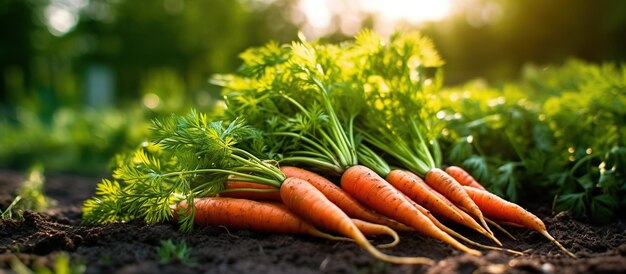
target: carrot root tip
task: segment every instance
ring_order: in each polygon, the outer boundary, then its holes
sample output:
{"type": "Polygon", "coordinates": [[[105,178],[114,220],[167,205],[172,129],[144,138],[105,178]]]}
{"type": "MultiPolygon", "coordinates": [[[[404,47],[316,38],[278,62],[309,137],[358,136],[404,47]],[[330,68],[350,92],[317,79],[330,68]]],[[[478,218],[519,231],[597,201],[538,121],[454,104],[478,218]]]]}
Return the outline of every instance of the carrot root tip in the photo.
{"type": "Polygon", "coordinates": [[[570,251],[568,250],[559,242],[553,237],[545,230],[538,231],[547,238],[554,244],[558,247],[565,253],[569,256],[573,258],[577,258],[577,256],[570,251]]]}

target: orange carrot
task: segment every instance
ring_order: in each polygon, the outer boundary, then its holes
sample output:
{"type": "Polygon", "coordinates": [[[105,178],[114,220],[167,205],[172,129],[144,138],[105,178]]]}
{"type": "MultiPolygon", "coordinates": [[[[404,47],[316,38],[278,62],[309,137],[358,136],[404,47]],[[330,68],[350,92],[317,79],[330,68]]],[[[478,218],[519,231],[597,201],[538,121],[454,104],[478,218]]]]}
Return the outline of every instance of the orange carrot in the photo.
{"type": "Polygon", "coordinates": [[[405,224],[426,235],[443,241],[458,249],[471,254],[479,256],[481,254],[478,250],[471,249],[460,243],[436,226],[425,216],[412,205],[405,196],[372,170],[364,166],[357,165],[349,168],[345,171],[341,178],[341,185],[344,190],[352,195],[366,205],[393,219],[405,224]]]}
{"type": "Polygon", "coordinates": [[[434,261],[428,258],[420,257],[398,257],[385,254],[372,246],[351,219],[338,207],[316,188],[306,181],[296,178],[287,178],[282,184],[280,193],[284,203],[292,211],[321,229],[335,232],[354,240],[356,244],[363,248],[376,258],[385,261],[393,263],[410,264],[419,264],[434,265],[434,261]]]}
{"type": "Polygon", "coordinates": [[[447,173],[458,182],[462,185],[472,187],[483,190],[486,190],[479,182],[466,171],[463,169],[457,166],[450,166],[444,170],[447,173]]]}
{"type": "Polygon", "coordinates": [[[480,244],[465,237],[453,230],[444,225],[440,222],[432,215],[430,211],[413,201],[408,199],[411,204],[422,213],[432,221],[434,225],[435,225],[442,230],[447,233],[470,244],[483,248],[492,250],[503,251],[511,253],[517,255],[523,255],[523,253],[521,252],[509,249],[480,244]]]}
{"type": "Polygon", "coordinates": [[[280,202],[281,200],[279,190],[278,188],[272,186],[255,183],[238,181],[227,181],[225,190],[220,193],[221,198],[222,197],[241,198],[259,201],[275,201],[280,202]]]}
{"type": "Polygon", "coordinates": [[[365,236],[387,235],[393,238],[393,241],[390,243],[377,245],[378,248],[388,248],[396,246],[399,243],[400,239],[396,231],[392,229],[387,226],[376,224],[353,218],[352,221],[365,236]]]}
{"type": "Polygon", "coordinates": [[[522,208],[523,207],[505,200],[496,195],[489,192],[473,188],[474,187],[463,186],[464,189],[469,196],[488,217],[501,221],[509,223],[518,224],[536,231],[543,235],[568,255],[575,258],[576,256],[565,248],[555,239],[549,234],[544,223],[538,217],[522,208]]]}
{"type": "MultiPolygon", "coordinates": [[[[283,205],[244,199],[217,197],[204,197],[194,199],[195,212],[194,219],[194,223],[198,225],[208,225],[213,226],[222,225],[228,228],[235,229],[245,229],[266,232],[293,234],[304,234],[331,240],[349,240],[349,239],[335,236],[322,232],[290,211],[283,205]]],[[[183,201],[178,204],[178,210],[183,210],[187,208],[187,201],[183,201]]]]}
{"type": "Polygon", "coordinates": [[[426,173],[425,178],[426,183],[438,192],[460,207],[466,210],[470,214],[479,219],[484,228],[491,234],[493,234],[486,222],[480,209],[479,208],[463,189],[463,186],[459,184],[456,180],[439,168],[433,168],[426,173]]]}
{"type": "MultiPolygon", "coordinates": [[[[501,242],[492,234],[491,234],[481,226],[470,216],[467,213],[460,209],[444,196],[432,188],[428,185],[417,175],[409,171],[402,171],[404,176],[405,174],[415,184],[421,186],[425,191],[429,191],[431,195],[435,196],[453,212],[456,214],[449,214],[450,211],[430,209],[439,216],[473,229],[478,232],[489,238],[497,244],[502,246],[501,242]]],[[[423,205],[419,200],[415,200],[412,196],[406,195],[414,201],[421,205],[423,205]]]]}
{"type": "Polygon", "coordinates": [[[384,225],[399,231],[414,231],[411,228],[396,221],[390,219],[364,206],[351,196],[339,187],[324,177],[301,168],[288,166],[284,166],[279,169],[288,177],[298,178],[308,182],[322,192],[329,200],[335,204],[350,217],[355,218],[369,222],[384,225]]]}
{"type": "Polygon", "coordinates": [[[444,215],[461,223],[463,217],[437,196],[432,193],[418,176],[410,172],[402,170],[392,170],[385,178],[388,182],[401,192],[408,196],[411,199],[421,205],[439,214],[444,215]]]}

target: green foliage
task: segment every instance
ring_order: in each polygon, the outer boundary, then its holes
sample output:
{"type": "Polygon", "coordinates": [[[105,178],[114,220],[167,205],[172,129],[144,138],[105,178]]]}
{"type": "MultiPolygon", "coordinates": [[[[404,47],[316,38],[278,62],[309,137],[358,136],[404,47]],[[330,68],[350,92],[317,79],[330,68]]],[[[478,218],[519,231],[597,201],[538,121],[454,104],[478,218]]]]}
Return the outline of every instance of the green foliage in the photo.
{"type": "Polygon", "coordinates": [[[594,65],[572,60],[562,66],[541,70],[530,67],[526,68],[523,80],[518,84],[509,84],[499,88],[491,88],[479,82],[473,82],[459,88],[448,89],[439,96],[444,103],[444,108],[438,115],[447,125],[443,133],[448,163],[463,165],[492,191],[513,200],[524,193],[547,192],[556,194],[555,210],[571,210],[577,217],[585,216],[596,222],[606,222],[614,218],[616,212],[625,205],[626,190],[624,161],[626,138],[626,92],[626,68],[610,64],[594,65]]]}
{"type": "Polygon", "coordinates": [[[194,213],[194,198],[199,197],[216,195],[222,190],[228,177],[235,176],[239,180],[278,186],[286,178],[273,163],[262,161],[248,152],[238,147],[239,143],[258,138],[259,132],[246,124],[242,119],[235,119],[227,125],[221,121],[211,121],[206,114],[193,111],[184,116],[174,115],[168,118],[154,121],[151,130],[151,141],[145,143],[133,153],[119,157],[113,175],[113,180],[104,179],[97,187],[95,196],[85,201],[83,205],[83,222],[93,224],[98,224],[135,219],[142,219],[148,223],[157,223],[172,219],[176,208],[180,202],[186,201],[188,208],[182,208],[177,214],[182,230],[192,230],[194,213]]]}
{"type": "MultiPolygon", "coordinates": [[[[224,88],[228,116],[245,115],[252,124],[266,132],[269,156],[284,162],[300,164],[315,168],[329,174],[341,174],[344,169],[357,163],[357,147],[361,145],[361,133],[368,142],[374,142],[372,136],[381,135],[383,139],[377,140],[376,144],[394,144],[394,149],[387,150],[390,154],[405,140],[416,140],[405,144],[404,150],[414,158],[428,162],[420,165],[435,165],[423,138],[430,140],[432,136],[421,136],[423,129],[435,126],[425,119],[435,106],[425,101],[441,84],[441,76],[436,69],[443,64],[431,41],[418,33],[396,34],[386,41],[372,31],[364,30],[356,36],[354,40],[336,44],[317,42],[309,43],[302,36],[300,41],[282,45],[270,43],[260,48],[249,49],[241,55],[244,63],[236,75],[222,75],[214,78],[212,82],[224,88]],[[406,126],[390,130],[393,124],[406,126]],[[368,128],[368,135],[356,129],[368,128]],[[413,156],[411,149],[418,149],[417,156],[413,156]]],[[[433,157],[439,159],[438,154],[433,157]]]]}
{"type": "Polygon", "coordinates": [[[0,167],[17,168],[24,168],[37,164],[41,164],[49,171],[59,171],[83,174],[100,174],[105,171],[111,158],[116,154],[132,147],[142,139],[147,129],[147,124],[142,112],[133,110],[122,111],[111,109],[89,109],[80,111],[69,109],[61,109],[55,112],[49,123],[34,112],[22,109],[17,112],[15,119],[4,118],[0,117],[0,144],[0,167]]]}
{"type": "Polygon", "coordinates": [[[10,262],[11,270],[18,274],[80,274],[86,272],[86,267],[84,263],[80,262],[71,262],[69,255],[66,253],[57,253],[52,264],[52,268],[49,268],[40,264],[37,264],[31,269],[25,265],[16,257],[10,262]]]}
{"type": "MultiPolygon", "coordinates": [[[[361,92],[364,104],[362,114],[356,120],[357,127],[367,142],[390,155],[404,167],[422,175],[439,164],[439,149],[432,150],[428,144],[436,137],[430,132],[435,132],[434,113],[438,108],[437,100],[431,100],[441,84],[442,79],[439,69],[443,64],[430,39],[416,32],[393,34],[387,42],[373,32],[365,31],[356,36],[356,48],[360,58],[354,65],[357,69],[354,73],[355,82],[353,86],[361,92]]],[[[350,104],[356,100],[349,99],[350,104]]]]}
{"type": "Polygon", "coordinates": [[[168,263],[174,261],[178,261],[186,265],[193,264],[195,261],[190,255],[191,250],[184,241],[174,242],[170,239],[160,241],[160,246],[156,249],[162,263],[168,263]]]}
{"type": "Polygon", "coordinates": [[[282,45],[273,42],[259,48],[252,48],[241,54],[244,63],[238,73],[233,75],[222,75],[214,78],[213,83],[224,87],[227,115],[232,117],[245,115],[251,124],[267,133],[265,137],[268,145],[267,156],[284,162],[304,164],[328,173],[340,174],[345,168],[357,164],[356,145],[351,123],[354,117],[343,119],[338,111],[346,110],[336,106],[337,96],[350,87],[350,72],[355,71],[342,68],[351,61],[348,46],[341,47],[331,44],[309,43],[302,36],[300,41],[282,45]]]}
{"type": "Polygon", "coordinates": [[[2,212],[1,217],[3,219],[8,218],[12,218],[15,211],[21,218],[21,211],[28,210],[40,211],[45,209],[54,204],[55,201],[45,196],[44,187],[45,178],[43,172],[43,167],[40,165],[36,165],[31,168],[27,175],[27,179],[23,182],[21,187],[17,192],[16,196],[13,202],[2,212]]]}

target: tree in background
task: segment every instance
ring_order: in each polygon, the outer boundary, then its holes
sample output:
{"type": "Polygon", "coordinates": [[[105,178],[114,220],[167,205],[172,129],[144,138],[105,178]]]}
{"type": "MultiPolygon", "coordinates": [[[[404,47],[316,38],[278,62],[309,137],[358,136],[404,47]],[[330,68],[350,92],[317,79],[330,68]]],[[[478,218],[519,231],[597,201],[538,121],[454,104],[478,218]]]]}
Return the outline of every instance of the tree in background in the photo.
{"type": "Polygon", "coordinates": [[[161,0],[114,1],[108,0],[76,1],[54,0],[44,1],[28,0],[22,1],[10,0],[0,5],[3,26],[10,26],[9,31],[2,34],[0,68],[3,78],[0,89],[0,104],[11,106],[17,105],[39,110],[46,104],[80,107],[85,103],[86,74],[94,65],[104,67],[113,77],[115,93],[115,103],[130,103],[143,96],[143,84],[149,82],[155,73],[166,71],[177,76],[183,83],[180,95],[193,101],[198,93],[207,92],[209,75],[219,72],[232,71],[238,66],[237,53],[252,45],[259,45],[271,39],[285,41],[293,39],[298,31],[289,21],[288,13],[292,0],[275,1],[268,4],[255,1],[229,1],[225,0],[207,1],[161,0]],[[54,13],[59,9],[66,9],[65,16],[74,16],[75,26],[59,31],[54,24],[62,14],[54,13]],[[83,6],[75,7],[77,2],[85,2],[83,6]]]}

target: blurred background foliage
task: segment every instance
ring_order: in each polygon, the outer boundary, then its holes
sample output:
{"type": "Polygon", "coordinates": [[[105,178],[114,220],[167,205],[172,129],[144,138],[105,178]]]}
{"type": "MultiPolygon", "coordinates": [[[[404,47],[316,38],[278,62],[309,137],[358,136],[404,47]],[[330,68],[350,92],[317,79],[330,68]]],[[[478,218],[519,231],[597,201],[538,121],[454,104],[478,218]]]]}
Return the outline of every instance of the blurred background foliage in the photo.
{"type": "MultiPolygon", "coordinates": [[[[44,164],[46,170],[98,174],[106,171],[108,162],[114,154],[139,145],[152,117],[187,111],[191,106],[205,112],[220,109],[219,90],[206,82],[211,74],[234,71],[241,64],[236,55],[251,46],[259,46],[270,40],[286,42],[296,39],[299,29],[310,38],[342,42],[366,26],[386,36],[397,29],[418,29],[432,38],[445,61],[446,85],[458,85],[480,76],[493,84],[517,79],[526,63],[534,63],[539,67],[562,63],[569,56],[592,62],[625,61],[626,54],[626,4],[619,0],[574,1],[560,0],[547,1],[537,0],[515,1],[493,0],[404,1],[342,0],[113,0],[2,0],[0,5],[0,90],[0,168],[24,169],[36,163],[44,164]]],[[[544,96],[542,91],[532,96],[544,96]]]]}

